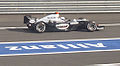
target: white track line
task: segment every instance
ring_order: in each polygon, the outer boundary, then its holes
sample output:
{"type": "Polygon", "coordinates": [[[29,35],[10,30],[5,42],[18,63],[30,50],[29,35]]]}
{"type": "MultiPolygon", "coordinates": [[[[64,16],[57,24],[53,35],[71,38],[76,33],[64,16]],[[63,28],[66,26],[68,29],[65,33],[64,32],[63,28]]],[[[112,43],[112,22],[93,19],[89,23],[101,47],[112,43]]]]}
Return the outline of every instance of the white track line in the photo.
{"type": "MultiPolygon", "coordinates": [[[[71,41],[86,41],[99,40],[119,40],[120,38],[120,37],[115,37],[117,38],[97,38],[85,39],[73,39],[61,40],[48,40],[36,41],[21,41],[9,42],[0,42],[0,44],[6,44],[13,43],[11,44],[20,43],[30,43],[43,42],[58,42],[71,41]]],[[[118,50],[120,50],[119,48],[118,50]]],[[[97,51],[98,51],[98,50],[97,49],[97,51]]]]}
{"type": "Polygon", "coordinates": [[[120,66],[120,63],[113,63],[109,64],[99,64],[87,65],[90,66],[120,66]]]}
{"type": "MultiPolygon", "coordinates": [[[[58,11],[61,13],[120,13],[120,11],[58,11]]],[[[55,13],[57,11],[50,11],[48,12],[0,12],[0,14],[26,14],[31,13],[35,14],[40,13],[55,13]]]]}
{"type": "Polygon", "coordinates": [[[106,8],[104,7],[109,8],[120,8],[120,6],[72,6],[60,7],[62,6],[56,7],[57,6],[53,7],[47,7],[49,6],[45,7],[20,7],[16,6],[18,7],[0,7],[1,9],[4,8],[2,9],[8,8],[6,9],[17,8],[27,8],[25,9],[34,8],[106,8]]]}
{"type": "Polygon", "coordinates": [[[58,2],[0,2],[1,3],[119,3],[120,1],[60,1],[58,2]]]}
{"type": "Polygon", "coordinates": [[[28,27],[0,27],[1,30],[8,29],[26,29],[28,27]]]}
{"type": "Polygon", "coordinates": [[[120,26],[120,23],[115,23],[117,24],[99,24],[99,26],[120,26]]]}

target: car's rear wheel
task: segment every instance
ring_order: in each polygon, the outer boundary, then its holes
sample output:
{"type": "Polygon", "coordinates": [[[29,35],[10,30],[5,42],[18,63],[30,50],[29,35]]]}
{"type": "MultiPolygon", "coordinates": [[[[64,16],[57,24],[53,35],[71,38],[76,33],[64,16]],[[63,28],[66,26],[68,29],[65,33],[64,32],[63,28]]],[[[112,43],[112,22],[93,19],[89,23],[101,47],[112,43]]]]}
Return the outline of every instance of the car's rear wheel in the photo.
{"type": "Polygon", "coordinates": [[[45,32],[46,28],[46,24],[44,22],[40,22],[36,24],[35,29],[36,31],[40,33],[45,32]]]}

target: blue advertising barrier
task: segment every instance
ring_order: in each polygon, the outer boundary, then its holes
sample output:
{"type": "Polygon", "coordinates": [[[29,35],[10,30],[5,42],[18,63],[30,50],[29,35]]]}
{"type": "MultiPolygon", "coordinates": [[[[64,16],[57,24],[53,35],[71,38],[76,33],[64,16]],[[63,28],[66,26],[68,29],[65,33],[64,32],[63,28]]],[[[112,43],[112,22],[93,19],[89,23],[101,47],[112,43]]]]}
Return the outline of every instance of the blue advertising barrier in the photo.
{"type": "Polygon", "coordinates": [[[36,42],[32,41],[34,42],[18,42],[4,43],[0,43],[0,56],[4,56],[17,55],[25,55],[40,54],[48,54],[63,53],[67,53],[82,52],[97,51],[105,51],[120,50],[120,39],[111,39],[101,40],[97,39],[95,40],[71,40],[67,41],[69,40],[65,41],[66,40],[62,41],[50,41],[44,42],[46,41],[42,42],[38,41],[39,42],[34,41],[36,42]]]}

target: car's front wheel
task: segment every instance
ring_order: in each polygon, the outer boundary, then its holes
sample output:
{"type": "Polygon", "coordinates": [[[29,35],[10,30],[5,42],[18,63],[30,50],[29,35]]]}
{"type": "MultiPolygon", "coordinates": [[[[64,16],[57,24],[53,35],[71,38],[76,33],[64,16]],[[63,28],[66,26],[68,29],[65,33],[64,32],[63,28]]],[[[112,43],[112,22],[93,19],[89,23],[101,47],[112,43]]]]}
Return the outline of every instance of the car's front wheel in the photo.
{"type": "Polygon", "coordinates": [[[87,22],[85,26],[87,30],[87,31],[92,32],[93,32],[97,29],[97,25],[95,23],[91,22],[87,22]]]}
{"type": "Polygon", "coordinates": [[[40,22],[36,24],[35,29],[36,31],[40,33],[45,32],[46,28],[46,24],[44,22],[40,22]]]}

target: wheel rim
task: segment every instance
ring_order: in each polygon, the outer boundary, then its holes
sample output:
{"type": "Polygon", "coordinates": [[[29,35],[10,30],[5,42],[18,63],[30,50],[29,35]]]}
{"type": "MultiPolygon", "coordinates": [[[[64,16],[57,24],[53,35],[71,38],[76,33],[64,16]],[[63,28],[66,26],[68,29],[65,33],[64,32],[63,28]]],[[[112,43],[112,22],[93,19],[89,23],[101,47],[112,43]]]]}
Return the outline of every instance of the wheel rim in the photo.
{"type": "Polygon", "coordinates": [[[95,31],[96,29],[96,24],[92,23],[88,23],[87,28],[89,31],[95,31]]]}
{"type": "Polygon", "coordinates": [[[37,23],[36,30],[39,32],[44,32],[46,28],[44,23],[39,23],[38,25],[37,23]]]}

